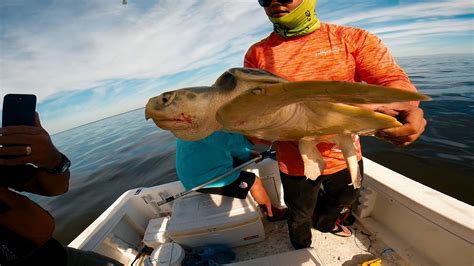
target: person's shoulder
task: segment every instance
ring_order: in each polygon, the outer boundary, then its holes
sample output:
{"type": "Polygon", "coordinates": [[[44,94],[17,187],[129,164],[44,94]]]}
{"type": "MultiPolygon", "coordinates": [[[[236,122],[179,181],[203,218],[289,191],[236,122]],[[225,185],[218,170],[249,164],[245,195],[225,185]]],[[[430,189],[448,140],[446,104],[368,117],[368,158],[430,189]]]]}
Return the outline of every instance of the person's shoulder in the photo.
{"type": "Polygon", "coordinates": [[[364,29],[350,26],[331,24],[325,24],[324,27],[331,39],[332,38],[338,40],[343,43],[355,50],[363,46],[367,39],[376,40],[375,36],[368,31],[364,29]]]}
{"type": "Polygon", "coordinates": [[[255,43],[250,46],[245,54],[244,59],[244,66],[249,67],[257,67],[258,65],[259,58],[261,58],[264,53],[266,47],[269,45],[272,34],[270,34],[270,35],[263,39],[255,43]]]}
{"type": "Polygon", "coordinates": [[[250,46],[248,50],[252,50],[257,49],[264,46],[271,41],[271,38],[273,33],[271,33],[271,34],[264,38],[259,41],[256,42],[250,46]]]}
{"type": "Polygon", "coordinates": [[[360,28],[351,26],[332,24],[328,23],[324,23],[323,25],[322,23],[322,28],[329,33],[333,35],[337,36],[341,38],[345,38],[355,36],[367,35],[369,33],[367,30],[360,28]]]}

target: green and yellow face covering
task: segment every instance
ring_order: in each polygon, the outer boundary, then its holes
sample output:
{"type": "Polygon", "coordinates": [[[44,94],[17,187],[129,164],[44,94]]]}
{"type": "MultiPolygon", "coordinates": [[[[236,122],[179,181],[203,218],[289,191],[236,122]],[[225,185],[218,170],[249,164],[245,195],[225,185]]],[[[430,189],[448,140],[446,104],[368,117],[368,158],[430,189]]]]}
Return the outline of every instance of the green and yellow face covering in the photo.
{"type": "Polygon", "coordinates": [[[288,14],[282,17],[276,18],[268,17],[274,26],[274,31],[278,33],[281,37],[292,37],[305,35],[313,32],[320,27],[320,22],[315,13],[316,0],[304,0],[298,7],[288,14]]]}

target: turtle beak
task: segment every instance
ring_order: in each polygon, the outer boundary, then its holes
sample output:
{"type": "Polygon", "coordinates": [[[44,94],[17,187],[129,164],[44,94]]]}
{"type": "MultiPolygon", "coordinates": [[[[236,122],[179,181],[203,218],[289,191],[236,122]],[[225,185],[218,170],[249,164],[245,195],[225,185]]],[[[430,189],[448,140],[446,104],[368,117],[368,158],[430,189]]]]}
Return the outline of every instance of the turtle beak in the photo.
{"type": "Polygon", "coordinates": [[[146,120],[150,119],[150,118],[154,120],[158,120],[166,118],[164,115],[164,113],[158,105],[159,105],[156,100],[156,99],[160,96],[149,99],[149,100],[145,108],[145,118],[146,120]]]}
{"type": "Polygon", "coordinates": [[[150,119],[150,118],[154,119],[158,119],[163,116],[159,114],[163,112],[161,112],[159,111],[163,108],[160,108],[160,105],[157,100],[160,96],[155,97],[151,98],[150,98],[145,108],[145,116],[146,120],[150,119]]]}
{"type": "Polygon", "coordinates": [[[166,92],[158,96],[149,99],[145,109],[145,117],[148,121],[149,118],[158,119],[162,118],[166,118],[167,117],[163,117],[165,108],[170,105],[173,101],[176,96],[177,92],[171,91],[173,92],[166,92]]]}
{"type": "Polygon", "coordinates": [[[153,109],[151,102],[152,100],[151,98],[146,105],[145,110],[145,119],[147,120],[151,118],[151,109],[153,109]]]}
{"type": "Polygon", "coordinates": [[[146,120],[150,119],[150,117],[149,113],[148,108],[145,108],[145,118],[146,120]]]}

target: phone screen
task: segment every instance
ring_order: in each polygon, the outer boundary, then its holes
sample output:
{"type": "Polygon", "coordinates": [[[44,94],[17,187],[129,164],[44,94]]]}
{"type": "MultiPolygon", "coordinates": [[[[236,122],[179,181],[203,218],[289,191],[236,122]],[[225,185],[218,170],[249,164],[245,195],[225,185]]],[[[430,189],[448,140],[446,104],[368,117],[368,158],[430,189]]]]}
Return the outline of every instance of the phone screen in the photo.
{"type": "Polygon", "coordinates": [[[2,127],[16,125],[22,125],[35,126],[35,119],[36,99],[36,95],[26,94],[8,94],[4,96],[2,115],[2,127]]]}

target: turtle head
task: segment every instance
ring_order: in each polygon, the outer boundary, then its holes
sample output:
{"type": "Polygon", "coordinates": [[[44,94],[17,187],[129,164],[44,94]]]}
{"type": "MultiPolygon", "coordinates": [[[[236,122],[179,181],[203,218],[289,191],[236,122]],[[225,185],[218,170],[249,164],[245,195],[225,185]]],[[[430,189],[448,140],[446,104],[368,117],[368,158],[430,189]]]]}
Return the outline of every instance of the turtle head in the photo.
{"type": "Polygon", "coordinates": [[[170,131],[177,137],[189,141],[202,139],[208,136],[213,132],[221,129],[222,125],[216,120],[216,113],[219,108],[239,95],[247,90],[257,88],[262,85],[285,82],[287,81],[270,73],[262,70],[246,68],[231,68],[223,73],[211,87],[193,87],[172,91],[166,92],[156,97],[151,98],[146,105],[145,112],[146,119],[152,119],[158,127],[170,131]]]}
{"type": "Polygon", "coordinates": [[[206,137],[215,131],[221,129],[215,118],[215,110],[212,112],[212,95],[210,91],[211,87],[191,87],[178,90],[165,92],[158,96],[149,99],[145,109],[145,116],[147,120],[152,119],[157,126],[165,130],[169,130],[177,137],[186,140],[198,140],[206,137]]]}

